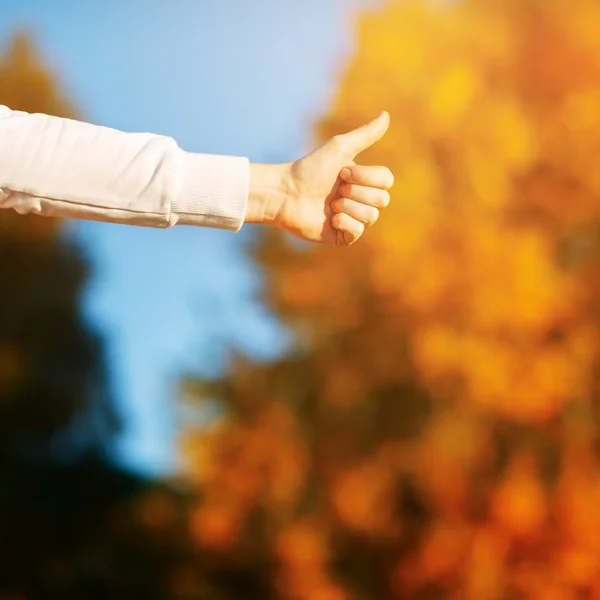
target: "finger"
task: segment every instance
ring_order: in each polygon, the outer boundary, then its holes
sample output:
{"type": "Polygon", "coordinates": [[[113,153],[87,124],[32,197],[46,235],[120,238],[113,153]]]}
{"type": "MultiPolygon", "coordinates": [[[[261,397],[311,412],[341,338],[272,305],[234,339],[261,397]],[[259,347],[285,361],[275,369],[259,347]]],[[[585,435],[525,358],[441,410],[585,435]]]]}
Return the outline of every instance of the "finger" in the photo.
{"type": "Polygon", "coordinates": [[[346,245],[351,245],[360,238],[363,233],[365,228],[364,224],[345,213],[335,213],[332,218],[332,226],[339,231],[343,233],[343,240],[346,245]]]}
{"type": "Polygon", "coordinates": [[[343,149],[354,156],[365,150],[382,138],[388,129],[390,122],[390,114],[384,111],[370,122],[345,134],[338,136],[343,149]]]}
{"type": "Polygon", "coordinates": [[[377,220],[379,216],[379,212],[376,208],[348,198],[343,197],[333,200],[331,206],[334,213],[345,213],[351,217],[367,226],[373,225],[377,220]]]}
{"type": "Polygon", "coordinates": [[[388,167],[380,166],[350,165],[343,168],[340,173],[340,176],[344,181],[364,186],[388,190],[394,185],[394,176],[388,167]]]}
{"type": "Polygon", "coordinates": [[[339,195],[376,208],[381,209],[385,208],[389,205],[390,199],[390,195],[388,191],[373,187],[369,187],[346,183],[342,183],[338,188],[339,195]]]}

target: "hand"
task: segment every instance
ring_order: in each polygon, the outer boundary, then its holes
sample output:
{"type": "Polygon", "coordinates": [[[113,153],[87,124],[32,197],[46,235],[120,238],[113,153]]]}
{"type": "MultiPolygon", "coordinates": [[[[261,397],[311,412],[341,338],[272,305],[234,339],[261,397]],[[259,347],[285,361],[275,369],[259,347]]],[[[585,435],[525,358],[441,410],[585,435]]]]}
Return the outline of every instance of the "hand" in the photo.
{"type": "Polygon", "coordinates": [[[308,155],[291,164],[288,186],[290,190],[280,211],[278,225],[298,237],[310,241],[339,245],[350,245],[359,239],[367,227],[375,223],[379,216],[379,211],[389,204],[390,196],[388,190],[392,187],[394,180],[392,173],[385,167],[356,165],[353,158],[382,138],[389,126],[389,114],[384,112],[371,122],[346,134],[336,136],[308,155]]]}
{"type": "Polygon", "coordinates": [[[247,222],[267,223],[279,227],[304,240],[337,245],[350,245],[359,239],[366,228],[377,220],[380,210],[388,205],[390,198],[388,190],[393,186],[394,178],[389,169],[379,166],[359,166],[354,163],[355,156],[382,138],[389,126],[389,114],[384,112],[371,122],[346,134],[336,136],[306,156],[294,162],[281,165],[251,165],[250,194],[247,222]]]}

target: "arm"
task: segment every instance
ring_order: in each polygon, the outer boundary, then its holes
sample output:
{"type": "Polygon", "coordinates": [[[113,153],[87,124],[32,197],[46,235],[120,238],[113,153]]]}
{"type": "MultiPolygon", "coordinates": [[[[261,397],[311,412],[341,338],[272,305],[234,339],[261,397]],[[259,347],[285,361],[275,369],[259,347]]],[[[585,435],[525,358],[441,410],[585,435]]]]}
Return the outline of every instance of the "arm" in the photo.
{"type": "Polygon", "coordinates": [[[393,178],[385,167],[359,167],[353,162],[354,156],[383,136],[390,122],[386,112],[367,125],[342,136],[337,136],[307,156],[292,163],[276,165],[250,164],[248,158],[194,153],[183,151],[172,138],[148,133],[128,133],[68,119],[14,111],[0,105],[0,208],[12,208],[20,213],[94,220],[165,228],[180,224],[214,227],[238,231],[244,222],[268,224],[282,228],[305,240],[337,244],[351,244],[377,219],[380,209],[387,205],[393,178]],[[344,176],[341,169],[349,166],[349,175],[344,176]]]}
{"type": "Polygon", "coordinates": [[[128,133],[67,119],[15,111],[0,105],[0,208],[12,208],[21,214],[34,213],[46,216],[68,217],[165,228],[179,223],[217,227],[237,231],[242,225],[245,216],[249,182],[249,163],[247,158],[198,154],[182,151],[171,138],[145,133],[128,133]]]}

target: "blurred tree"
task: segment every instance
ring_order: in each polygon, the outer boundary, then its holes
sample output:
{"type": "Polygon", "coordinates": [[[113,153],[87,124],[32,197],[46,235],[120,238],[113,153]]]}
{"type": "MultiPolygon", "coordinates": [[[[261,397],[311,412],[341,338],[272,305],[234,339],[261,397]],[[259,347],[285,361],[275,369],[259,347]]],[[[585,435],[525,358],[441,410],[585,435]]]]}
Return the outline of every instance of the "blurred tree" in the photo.
{"type": "MultiPolygon", "coordinates": [[[[265,302],[295,334],[295,346],[278,361],[265,365],[235,354],[223,381],[188,381],[185,395],[219,415],[209,426],[190,432],[183,442],[190,472],[204,493],[191,522],[200,547],[213,553],[216,571],[237,572],[265,589],[263,597],[299,600],[409,599],[600,598],[598,415],[599,399],[600,281],[600,6],[596,0],[467,0],[448,2],[395,0],[361,18],[356,55],[344,74],[330,115],[317,126],[320,139],[357,127],[383,108],[390,110],[393,124],[386,138],[361,157],[366,163],[390,165],[397,178],[391,206],[365,242],[339,252],[298,245],[272,231],[259,239],[255,255],[265,277],[265,302]]],[[[223,587],[223,598],[240,597],[223,587]]]]}
{"type": "MultiPolygon", "coordinates": [[[[62,234],[61,222],[55,219],[43,219],[36,216],[20,216],[11,210],[0,213],[0,280],[4,291],[0,299],[0,449],[6,458],[18,455],[56,460],[60,454],[65,460],[76,458],[83,449],[98,449],[108,441],[117,423],[105,376],[101,340],[84,321],[80,311],[81,293],[89,271],[88,265],[80,250],[62,234]]],[[[62,99],[52,76],[44,67],[28,37],[22,33],[13,38],[0,60],[0,103],[21,110],[74,117],[74,111],[66,100],[62,99]]]]}
{"type": "MultiPolygon", "coordinates": [[[[119,425],[112,400],[105,367],[102,340],[81,315],[81,294],[89,273],[89,266],[79,247],[67,238],[60,221],[32,216],[25,217],[4,209],[0,214],[0,460],[0,599],[13,600],[158,599],[179,597],[196,581],[187,574],[185,494],[137,477],[112,464],[106,452],[119,425]]],[[[72,117],[77,114],[60,93],[55,76],[48,71],[27,34],[17,34],[0,57],[0,103],[15,109],[72,117]]]]}

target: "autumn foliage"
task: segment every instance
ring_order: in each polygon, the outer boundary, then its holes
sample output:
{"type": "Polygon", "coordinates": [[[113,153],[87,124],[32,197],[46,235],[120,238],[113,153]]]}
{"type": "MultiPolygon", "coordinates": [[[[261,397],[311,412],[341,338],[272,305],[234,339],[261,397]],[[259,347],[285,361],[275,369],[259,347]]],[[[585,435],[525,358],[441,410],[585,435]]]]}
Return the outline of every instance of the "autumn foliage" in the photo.
{"type": "Polygon", "coordinates": [[[344,73],[330,112],[316,127],[321,140],[359,125],[384,108],[391,112],[392,128],[385,139],[360,157],[363,163],[388,165],[397,176],[390,207],[363,242],[343,251],[299,246],[274,233],[262,236],[254,250],[265,279],[264,301],[294,334],[294,343],[284,357],[266,364],[235,354],[224,380],[188,383],[188,393],[200,404],[214,404],[219,415],[208,427],[189,432],[183,445],[190,471],[203,495],[189,523],[199,545],[218,564],[236,569],[264,590],[262,597],[301,600],[463,599],[467,600],[600,598],[600,472],[598,439],[600,311],[600,6],[596,0],[472,0],[437,2],[395,0],[358,19],[356,53],[344,73]]]}

